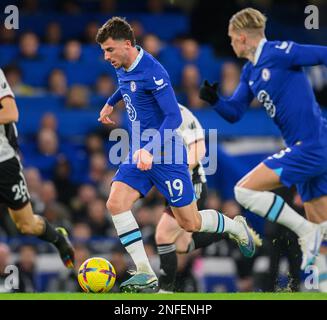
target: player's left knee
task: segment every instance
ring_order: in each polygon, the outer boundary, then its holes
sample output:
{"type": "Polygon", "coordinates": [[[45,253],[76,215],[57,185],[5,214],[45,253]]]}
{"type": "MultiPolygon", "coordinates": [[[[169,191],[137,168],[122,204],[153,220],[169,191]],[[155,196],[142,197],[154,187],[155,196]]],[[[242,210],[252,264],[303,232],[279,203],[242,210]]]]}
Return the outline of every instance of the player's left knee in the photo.
{"type": "Polygon", "coordinates": [[[110,197],[107,201],[106,203],[106,207],[111,215],[115,215],[126,211],[130,210],[130,206],[128,202],[129,201],[120,201],[122,200],[114,197],[110,197]]]}

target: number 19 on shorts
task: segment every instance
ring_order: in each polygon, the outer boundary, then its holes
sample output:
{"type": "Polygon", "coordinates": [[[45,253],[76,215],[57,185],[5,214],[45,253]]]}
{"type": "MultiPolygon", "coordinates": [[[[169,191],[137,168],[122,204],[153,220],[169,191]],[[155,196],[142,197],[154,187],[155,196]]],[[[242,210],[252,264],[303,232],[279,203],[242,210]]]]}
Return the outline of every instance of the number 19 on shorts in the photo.
{"type": "Polygon", "coordinates": [[[174,196],[174,191],[176,191],[178,192],[177,196],[179,197],[180,196],[183,194],[183,183],[181,179],[176,179],[172,181],[168,180],[166,180],[165,183],[167,185],[170,197],[172,197],[176,196],[175,194],[174,196]]]}

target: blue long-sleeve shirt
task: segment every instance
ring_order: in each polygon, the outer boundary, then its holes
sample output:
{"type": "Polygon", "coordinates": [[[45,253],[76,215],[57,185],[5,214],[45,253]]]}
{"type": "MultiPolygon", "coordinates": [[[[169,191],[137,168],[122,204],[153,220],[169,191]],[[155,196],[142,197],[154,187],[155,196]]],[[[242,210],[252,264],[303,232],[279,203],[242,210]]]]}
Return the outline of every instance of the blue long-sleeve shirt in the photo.
{"type": "Polygon", "coordinates": [[[327,127],[326,120],[322,117],[320,109],[317,103],[311,86],[307,78],[302,69],[302,67],[322,64],[327,65],[327,47],[311,45],[302,45],[292,42],[268,41],[262,39],[256,51],[254,63],[250,62],[246,63],[243,68],[239,85],[232,96],[228,99],[220,98],[214,107],[217,112],[225,119],[230,122],[235,122],[241,119],[254,97],[257,97],[265,108],[268,114],[278,126],[287,145],[292,145],[298,141],[315,141],[319,143],[327,144],[327,127]]]}

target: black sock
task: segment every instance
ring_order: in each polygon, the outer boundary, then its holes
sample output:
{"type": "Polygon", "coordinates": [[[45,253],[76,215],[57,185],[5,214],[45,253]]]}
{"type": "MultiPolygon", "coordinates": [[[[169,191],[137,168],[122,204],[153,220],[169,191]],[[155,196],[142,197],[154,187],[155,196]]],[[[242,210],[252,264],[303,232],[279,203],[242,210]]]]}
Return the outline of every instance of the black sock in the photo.
{"type": "Polygon", "coordinates": [[[42,217],[43,221],[44,219],[45,225],[44,232],[40,235],[37,237],[40,239],[51,243],[58,247],[64,240],[63,236],[52,227],[46,219],[42,217]]]}
{"type": "Polygon", "coordinates": [[[177,260],[176,249],[175,244],[164,244],[157,246],[158,252],[160,259],[160,268],[159,285],[161,289],[168,291],[174,291],[175,282],[177,270],[177,260]]]}
{"type": "Polygon", "coordinates": [[[188,247],[187,252],[190,252],[199,248],[202,248],[208,246],[213,243],[217,242],[225,238],[224,234],[218,233],[197,232],[196,232],[195,231],[192,235],[192,239],[188,247]]]}

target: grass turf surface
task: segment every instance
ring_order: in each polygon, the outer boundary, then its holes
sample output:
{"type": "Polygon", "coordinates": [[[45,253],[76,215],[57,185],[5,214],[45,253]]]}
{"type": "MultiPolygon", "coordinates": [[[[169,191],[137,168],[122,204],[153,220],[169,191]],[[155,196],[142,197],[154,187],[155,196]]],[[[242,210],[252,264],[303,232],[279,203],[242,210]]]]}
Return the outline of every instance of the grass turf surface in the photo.
{"type": "Polygon", "coordinates": [[[185,293],[163,294],[121,294],[117,293],[97,294],[73,293],[21,293],[9,294],[11,293],[0,294],[0,300],[327,300],[327,294],[323,293],[266,293],[258,293],[254,292],[252,293],[185,293]]]}

